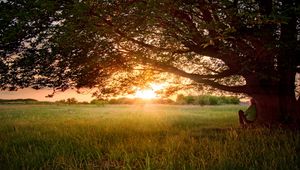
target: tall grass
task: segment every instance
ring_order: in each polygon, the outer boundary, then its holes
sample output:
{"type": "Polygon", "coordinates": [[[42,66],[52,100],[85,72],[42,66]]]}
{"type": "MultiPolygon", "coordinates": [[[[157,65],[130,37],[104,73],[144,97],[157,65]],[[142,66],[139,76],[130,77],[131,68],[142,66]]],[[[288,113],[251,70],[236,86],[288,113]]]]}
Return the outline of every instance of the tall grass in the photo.
{"type": "Polygon", "coordinates": [[[300,145],[300,133],[282,130],[254,129],[242,129],[238,127],[236,111],[244,107],[238,106],[174,106],[154,105],[122,106],[122,105],[99,107],[93,105],[77,106],[47,106],[21,105],[15,106],[3,104],[0,108],[0,169],[271,169],[300,169],[299,153],[300,145]]]}

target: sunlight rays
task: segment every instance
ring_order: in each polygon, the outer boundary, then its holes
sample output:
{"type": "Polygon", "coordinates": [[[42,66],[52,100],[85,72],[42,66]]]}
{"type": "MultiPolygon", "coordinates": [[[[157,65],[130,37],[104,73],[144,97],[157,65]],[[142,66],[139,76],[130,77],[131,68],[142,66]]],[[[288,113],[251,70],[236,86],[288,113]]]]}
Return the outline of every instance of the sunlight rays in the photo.
{"type": "Polygon", "coordinates": [[[154,90],[148,89],[144,90],[138,90],[135,95],[135,97],[143,99],[153,99],[158,97],[154,90]]]}
{"type": "Polygon", "coordinates": [[[162,90],[164,87],[165,89],[166,84],[150,84],[150,88],[145,89],[141,89],[137,90],[134,96],[135,98],[148,99],[152,99],[159,98],[159,94],[158,96],[157,91],[162,90]]]}

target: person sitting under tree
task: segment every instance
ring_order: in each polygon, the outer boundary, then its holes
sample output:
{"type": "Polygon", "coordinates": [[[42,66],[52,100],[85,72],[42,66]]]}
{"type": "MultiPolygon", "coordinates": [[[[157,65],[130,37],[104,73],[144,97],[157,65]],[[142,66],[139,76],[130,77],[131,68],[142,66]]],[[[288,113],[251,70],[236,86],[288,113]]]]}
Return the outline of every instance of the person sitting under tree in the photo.
{"type": "Polygon", "coordinates": [[[240,109],[238,113],[239,115],[239,121],[241,126],[245,126],[246,125],[254,122],[256,118],[256,104],[254,99],[251,99],[250,102],[251,103],[249,107],[245,112],[241,110],[240,109]]]}

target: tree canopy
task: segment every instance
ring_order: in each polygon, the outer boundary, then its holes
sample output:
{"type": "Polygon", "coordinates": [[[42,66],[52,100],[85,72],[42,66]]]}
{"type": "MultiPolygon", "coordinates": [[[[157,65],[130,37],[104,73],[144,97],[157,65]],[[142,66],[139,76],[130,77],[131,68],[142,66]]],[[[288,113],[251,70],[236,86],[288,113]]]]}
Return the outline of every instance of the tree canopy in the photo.
{"type": "Polygon", "coordinates": [[[99,87],[99,94],[128,92],[135,85],[141,85],[157,79],[159,74],[165,72],[193,80],[195,86],[207,85],[214,88],[236,93],[244,93],[254,98],[257,102],[259,112],[257,122],[264,124],[273,124],[284,121],[292,117],[293,122],[300,121],[299,102],[295,97],[295,75],[299,73],[300,61],[300,48],[299,44],[300,34],[300,11],[299,2],[295,0],[187,0],[121,0],[103,1],[89,0],[84,1],[78,0],[51,1],[47,0],[35,1],[15,0],[1,1],[0,18],[1,22],[0,33],[0,80],[1,88],[12,90],[27,87],[39,88],[48,87],[59,90],[63,90],[72,87],[99,87]]]}

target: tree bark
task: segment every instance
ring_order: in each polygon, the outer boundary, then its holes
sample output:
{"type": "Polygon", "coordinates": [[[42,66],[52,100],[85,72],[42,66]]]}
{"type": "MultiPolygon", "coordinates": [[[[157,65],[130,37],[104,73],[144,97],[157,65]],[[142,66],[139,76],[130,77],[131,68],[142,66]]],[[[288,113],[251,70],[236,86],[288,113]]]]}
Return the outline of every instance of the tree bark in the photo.
{"type": "Polygon", "coordinates": [[[295,80],[297,65],[296,61],[299,54],[297,56],[297,46],[296,48],[297,41],[297,37],[298,33],[296,28],[297,26],[297,22],[296,13],[294,9],[293,10],[294,2],[292,1],[286,1],[283,3],[282,12],[290,19],[286,23],[281,24],[280,31],[281,32],[280,39],[279,54],[277,58],[278,62],[279,82],[278,91],[280,95],[280,111],[282,115],[285,115],[285,119],[288,115],[288,123],[296,125],[299,121],[299,109],[297,109],[297,102],[295,94],[295,80]]]}
{"type": "Polygon", "coordinates": [[[272,79],[268,79],[268,81],[264,80],[265,79],[259,80],[261,76],[253,74],[247,77],[247,83],[251,88],[251,93],[247,95],[249,95],[255,100],[256,104],[257,114],[257,118],[254,124],[258,126],[274,127],[279,126],[292,126],[296,127],[299,122],[299,105],[299,101],[296,100],[294,91],[295,89],[295,72],[293,75],[291,72],[282,72],[279,77],[279,80],[272,81],[272,79]],[[288,73],[290,75],[284,74],[284,73],[288,73]]]}
{"type": "Polygon", "coordinates": [[[253,95],[253,99],[254,99],[256,103],[257,117],[255,121],[255,124],[259,126],[266,126],[268,127],[275,126],[279,125],[281,121],[280,108],[279,101],[279,97],[276,95],[261,94],[257,95],[253,95]]]}
{"type": "Polygon", "coordinates": [[[293,105],[286,106],[287,109],[282,112],[282,105],[283,103],[290,104],[291,98],[283,98],[279,95],[260,94],[258,95],[252,95],[252,96],[256,103],[256,111],[257,115],[256,119],[254,122],[254,126],[259,126],[271,128],[276,127],[283,127],[288,128],[299,129],[300,127],[300,107],[299,103],[300,104],[299,100],[294,102],[293,105]],[[296,109],[291,112],[287,112],[291,107],[296,109]]]}

